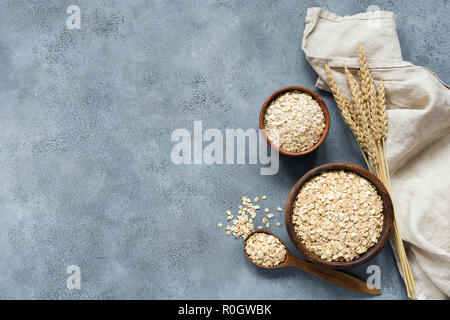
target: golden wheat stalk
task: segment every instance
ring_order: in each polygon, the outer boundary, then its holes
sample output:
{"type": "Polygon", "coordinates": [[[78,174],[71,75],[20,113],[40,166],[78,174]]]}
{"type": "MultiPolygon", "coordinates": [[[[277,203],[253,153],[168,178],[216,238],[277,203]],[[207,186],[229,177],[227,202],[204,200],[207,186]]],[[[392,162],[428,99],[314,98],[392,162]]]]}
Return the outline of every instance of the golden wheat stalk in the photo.
{"type": "MultiPolygon", "coordinates": [[[[380,135],[379,138],[379,143],[377,147],[381,165],[382,165],[382,179],[381,179],[387,188],[391,196],[392,192],[389,173],[388,164],[385,154],[385,140],[387,137],[387,132],[388,126],[386,110],[385,93],[384,83],[380,79],[378,90],[377,103],[378,126],[380,135]]],[[[394,241],[398,254],[404,277],[408,295],[411,299],[415,299],[415,282],[407,257],[401,236],[394,209],[394,216],[393,231],[394,241]]]]}
{"type": "MultiPolygon", "coordinates": [[[[378,91],[368,66],[364,48],[360,43],[359,47],[360,55],[360,68],[359,73],[360,85],[347,68],[345,68],[345,73],[352,97],[351,102],[338,88],[329,66],[325,65],[326,74],[328,79],[329,85],[337,104],[343,118],[352,131],[364,157],[369,169],[376,174],[386,187],[392,198],[390,179],[388,165],[386,157],[385,144],[388,131],[388,122],[386,112],[385,89],[383,81],[379,81],[378,91]]],[[[396,218],[394,211],[393,235],[394,245],[397,251],[408,295],[411,299],[415,299],[415,284],[411,269],[408,261],[396,218]]]]}
{"type": "Polygon", "coordinates": [[[374,161],[375,151],[373,141],[373,137],[371,133],[370,122],[370,115],[367,111],[366,105],[361,88],[350,72],[346,67],[345,69],[345,73],[349,87],[351,92],[352,98],[354,104],[355,116],[355,122],[358,127],[364,136],[361,142],[361,146],[364,152],[366,152],[368,156],[371,163],[376,165],[376,161],[374,161]]]}
{"type": "Polygon", "coordinates": [[[369,162],[365,153],[367,152],[366,147],[365,138],[363,133],[358,124],[359,121],[356,116],[356,109],[348,99],[338,88],[329,66],[325,64],[325,68],[330,88],[339,109],[342,117],[351,130],[359,146],[367,165],[370,166],[369,162]]]}
{"type": "Polygon", "coordinates": [[[380,79],[379,83],[377,101],[378,108],[378,112],[379,128],[381,136],[381,140],[384,142],[387,137],[387,132],[388,126],[386,110],[385,94],[385,90],[384,83],[382,79],[380,79]]]}

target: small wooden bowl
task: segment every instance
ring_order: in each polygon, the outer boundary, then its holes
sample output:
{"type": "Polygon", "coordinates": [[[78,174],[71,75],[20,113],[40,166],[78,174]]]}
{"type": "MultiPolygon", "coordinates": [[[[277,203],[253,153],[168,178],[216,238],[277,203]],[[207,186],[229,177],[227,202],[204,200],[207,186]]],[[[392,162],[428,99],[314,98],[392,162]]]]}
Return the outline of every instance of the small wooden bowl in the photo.
{"type": "Polygon", "coordinates": [[[302,253],[306,258],[315,263],[335,269],[340,269],[352,267],[360,265],[375,257],[382,249],[385,245],[390,235],[393,222],[393,205],[389,193],[381,181],[374,175],[362,167],[353,164],[345,163],[330,163],[314,168],[303,176],[292,188],[288,197],[285,208],[285,222],[288,233],[295,245],[302,253]],[[381,198],[383,203],[383,209],[384,219],[383,228],[377,243],[358,257],[350,261],[338,262],[332,262],[322,259],[314,253],[307,249],[296,234],[292,220],[293,210],[296,199],[299,192],[305,183],[315,176],[325,171],[331,170],[342,170],[351,171],[361,176],[369,181],[373,184],[381,198]]]}
{"type": "Polygon", "coordinates": [[[259,119],[259,126],[261,130],[262,134],[269,145],[280,153],[288,156],[292,156],[296,157],[308,154],[312,152],[318,148],[322,144],[326,137],[329,131],[330,123],[330,118],[328,109],[325,103],[319,95],[313,91],[307,88],[299,86],[289,86],[280,89],[271,94],[264,103],[261,109],[259,119]],[[312,96],[319,104],[322,109],[325,119],[325,129],[320,138],[312,147],[306,150],[299,152],[292,152],[284,150],[271,142],[266,133],[264,129],[264,118],[267,108],[276,97],[283,93],[296,90],[297,90],[308,94],[312,96]]]}

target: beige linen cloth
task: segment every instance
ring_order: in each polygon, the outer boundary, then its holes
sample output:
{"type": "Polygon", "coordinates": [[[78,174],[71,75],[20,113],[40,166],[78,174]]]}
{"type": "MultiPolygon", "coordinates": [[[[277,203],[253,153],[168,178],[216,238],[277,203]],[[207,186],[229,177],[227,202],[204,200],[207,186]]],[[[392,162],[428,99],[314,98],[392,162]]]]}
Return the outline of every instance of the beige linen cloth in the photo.
{"type": "Polygon", "coordinates": [[[343,67],[359,68],[358,43],[362,43],[365,47],[369,67],[375,79],[383,79],[386,89],[389,127],[387,143],[387,153],[392,182],[393,196],[398,221],[416,283],[416,295],[418,299],[447,299],[450,294],[450,120],[450,89],[437,76],[428,69],[403,61],[396,29],[396,17],[392,12],[378,11],[342,17],[319,8],[310,8],[307,12],[305,29],[302,43],[302,47],[307,59],[319,76],[316,87],[329,91],[324,66],[328,62],[339,86],[350,98],[343,67]]]}

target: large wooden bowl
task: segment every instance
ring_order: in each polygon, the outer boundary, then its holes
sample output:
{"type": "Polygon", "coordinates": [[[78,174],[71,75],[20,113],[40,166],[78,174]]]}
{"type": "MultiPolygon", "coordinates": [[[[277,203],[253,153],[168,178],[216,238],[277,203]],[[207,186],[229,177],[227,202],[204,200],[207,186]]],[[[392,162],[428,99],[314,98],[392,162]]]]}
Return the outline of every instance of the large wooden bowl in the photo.
{"type": "Polygon", "coordinates": [[[261,130],[262,134],[269,145],[280,153],[289,156],[294,156],[296,157],[308,154],[312,152],[318,148],[322,144],[326,137],[329,131],[330,125],[330,118],[328,109],[325,103],[319,95],[313,91],[307,88],[299,86],[289,86],[280,89],[271,94],[266,100],[263,105],[260,112],[259,121],[259,126],[261,130]],[[271,142],[266,133],[264,129],[264,117],[267,109],[273,100],[281,94],[289,91],[293,91],[297,90],[308,94],[312,96],[319,104],[322,109],[324,115],[325,121],[325,129],[320,138],[312,147],[306,150],[299,152],[292,152],[284,150],[271,142]]]}
{"type": "Polygon", "coordinates": [[[333,163],[320,166],[313,169],[304,175],[292,188],[288,197],[285,208],[285,223],[289,236],[297,248],[302,252],[305,257],[311,261],[330,268],[339,269],[352,267],[360,265],[374,258],[382,249],[385,245],[390,235],[393,222],[393,205],[389,193],[381,181],[374,175],[362,167],[353,164],[345,163],[333,163]],[[292,220],[293,208],[298,194],[305,183],[315,176],[325,171],[330,170],[342,170],[351,171],[363,177],[372,183],[376,189],[382,200],[383,204],[384,223],[378,242],[358,257],[350,261],[338,262],[329,261],[322,259],[317,255],[307,249],[296,234],[292,220]]]}

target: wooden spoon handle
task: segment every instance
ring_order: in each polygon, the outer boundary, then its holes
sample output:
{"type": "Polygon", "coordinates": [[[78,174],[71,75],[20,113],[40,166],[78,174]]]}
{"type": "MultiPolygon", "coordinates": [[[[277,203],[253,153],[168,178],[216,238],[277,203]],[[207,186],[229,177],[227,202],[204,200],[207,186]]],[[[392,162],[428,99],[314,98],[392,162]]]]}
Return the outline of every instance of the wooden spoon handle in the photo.
{"type": "Polygon", "coordinates": [[[357,292],[369,294],[380,295],[381,291],[375,288],[370,289],[365,282],[357,278],[344,273],[305,261],[293,256],[289,256],[288,261],[286,261],[288,265],[294,266],[302,270],[310,273],[324,280],[347,289],[357,292]]]}

